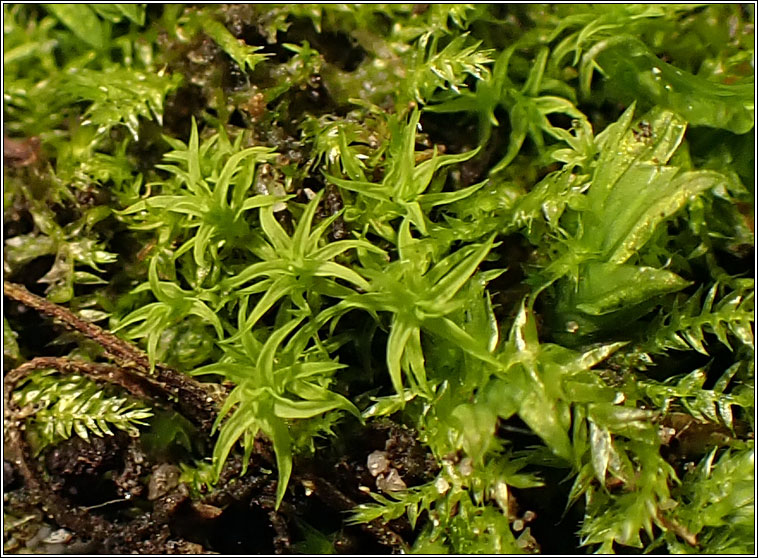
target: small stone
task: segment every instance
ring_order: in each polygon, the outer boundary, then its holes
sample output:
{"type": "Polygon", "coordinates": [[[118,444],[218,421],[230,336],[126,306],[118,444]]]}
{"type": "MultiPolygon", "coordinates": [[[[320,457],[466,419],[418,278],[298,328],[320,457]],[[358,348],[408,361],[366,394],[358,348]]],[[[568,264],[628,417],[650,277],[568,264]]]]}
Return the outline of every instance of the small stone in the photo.
{"type": "Polygon", "coordinates": [[[676,429],[664,426],[659,427],[659,437],[663,445],[668,445],[676,434],[676,429]]]}
{"type": "Polygon", "coordinates": [[[165,463],[154,467],[148,486],[148,500],[155,500],[167,494],[177,486],[181,472],[181,470],[176,466],[165,463]]]}
{"type": "Polygon", "coordinates": [[[312,481],[308,480],[302,480],[302,485],[304,489],[305,496],[310,496],[314,493],[315,487],[314,483],[312,481]]]}
{"type": "Polygon", "coordinates": [[[391,468],[386,476],[382,474],[378,476],[376,482],[377,488],[383,492],[392,492],[401,491],[407,489],[407,486],[400,476],[397,470],[393,468],[391,468]]]}
{"type": "Polygon", "coordinates": [[[40,542],[51,544],[63,544],[69,542],[72,538],[72,534],[65,529],[58,529],[47,536],[40,542]]]}
{"type": "Polygon", "coordinates": [[[218,517],[223,513],[223,509],[212,505],[206,504],[199,502],[192,502],[191,506],[200,516],[206,519],[214,519],[218,517]]]}
{"type": "Polygon", "coordinates": [[[375,477],[380,474],[384,473],[388,470],[390,463],[387,457],[387,453],[383,451],[374,451],[367,457],[367,467],[371,475],[375,477]]]}

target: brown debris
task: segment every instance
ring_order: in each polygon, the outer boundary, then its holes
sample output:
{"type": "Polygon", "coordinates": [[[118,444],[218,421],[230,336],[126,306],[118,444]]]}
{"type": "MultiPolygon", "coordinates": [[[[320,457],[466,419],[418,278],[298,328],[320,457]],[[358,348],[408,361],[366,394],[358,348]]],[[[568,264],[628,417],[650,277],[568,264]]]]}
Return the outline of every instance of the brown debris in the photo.
{"type": "Polygon", "coordinates": [[[14,139],[4,135],[3,142],[3,160],[5,165],[13,167],[23,167],[32,165],[39,159],[41,143],[39,137],[34,137],[22,140],[14,139]]]}

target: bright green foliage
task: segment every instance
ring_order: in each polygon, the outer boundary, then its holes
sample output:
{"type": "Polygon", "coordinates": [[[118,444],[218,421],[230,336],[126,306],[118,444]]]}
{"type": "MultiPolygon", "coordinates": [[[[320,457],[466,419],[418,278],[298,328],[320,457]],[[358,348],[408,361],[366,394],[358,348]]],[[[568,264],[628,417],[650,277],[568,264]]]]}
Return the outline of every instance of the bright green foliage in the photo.
{"type": "Polygon", "coordinates": [[[123,69],[109,69],[101,72],[82,70],[70,76],[62,88],[64,92],[71,95],[73,102],[86,102],[91,103],[84,115],[84,123],[96,126],[98,134],[106,134],[112,126],[123,123],[136,139],[138,135],[140,117],[148,119],[155,118],[160,124],[163,110],[163,103],[165,96],[177,88],[182,78],[178,73],[168,76],[161,73],[155,74],[123,69]]]}
{"type": "MultiPolygon", "coordinates": [[[[196,123],[194,121],[188,146],[177,140],[168,139],[175,149],[164,156],[165,160],[179,163],[179,165],[158,165],[159,169],[169,172],[176,178],[172,181],[163,183],[164,191],[177,193],[150,197],[134,204],[121,213],[127,215],[152,210],[145,225],[149,227],[151,221],[160,223],[166,212],[179,214],[185,218],[178,226],[194,233],[177,251],[176,257],[191,249],[197,268],[197,280],[200,285],[213,269],[211,262],[217,259],[219,247],[243,246],[254,237],[244,216],[247,211],[276,203],[277,197],[268,195],[248,197],[249,190],[253,185],[257,165],[274,158],[273,150],[261,147],[240,148],[245,136],[239,134],[234,144],[230,144],[227,136],[218,134],[205,141],[200,149],[196,123]]],[[[217,277],[220,270],[214,269],[217,277]]]]}
{"type": "Polygon", "coordinates": [[[435,172],[441,167],[462,162],[474,156],[475,152],[464,153],[459,155],[435,155],[415,166],[415,142],[420,113],[414,110],[407,125],[403,120],[394,119],[389,122],[390,141],[389,145],[384,178],[380,185],[362,180],[346,180],[331,176],[326,176],[330,181],[342,188],[356,192],[360,201],[356,211],[349,212],[346,216],[349,221],[360,219],[359,224],[369,227],[377,234],[396,243],[393,227],[387,222],[399,217],[406,217],[422,234],[427,234],[427,215],[434,206],[452,203],[463,199],[479,188],[481,184],[462,189],[456,192],[437,192],[425,193],[432,183],[435,172]]]}
{"type": "Polygon", "coordinates": [[[599,134],[595,141],[599,155],[596,164],[588,165],[593,171],[587,187],[587,194],[579,201],[577,221],[571,225],[577,233],[563,241],[563,253],[547,266],[548,282],[567,275],[557,286],[556,320],[570,335],[591,336],[595,330],[623,315],[625,320],[634,319],[635,312],[644,312],[650,301],[663,294],[683,289],[689,283],[670,271],[632,264],[629,260],[645,246],[661,223],[682,208],[688,199],[725,181],[723,176],[711,171],[696,171],[680,172],[678,167],[661,165],[669,160],[680,143],[684,132],[684,122],[671,112],[655,109],[632,125],[633,106],[618,121],[599,134]]]}
{"type": "MultiPolygon", "coordinates": [[[[630,440],[617,443],[615,452],[606,456],[603,451],[599,457],[609,461],[616,458],[623,468],[613,473],[631,484],[631,491],[620,495],[610,495],[603,489],[590,488],[586,495],[587,505],[586,517],[581,532],[584,545],[598,544],[598,553],[612,553],[614,543],[639,548],[643,547],[641,536],[642,531],[652,538],[654,525],[660,526],[659,510],[670,503],[669,484],[677,481],[673,469],[660,455],[658,445],[654,443],[655,431],[638,427],[638,432],[628,434],[630,440]],[[630,458],[630,453],[634,454],[634,462],[630,458]]],[[[621,421],[633,419],[627,416],[620,416],[621,421]]],[[[639,416],[638,423],[649,417],[639,416]]]]}
{"type": "MultiPolygon", "coordinates": [[[[203,299],[208,299],[209,295],[203,292],[195,293],[181,289],[174,282],[162,281],[158,278],[157,259],[152,259],[150,264],[149,283],[144,286],[149,288],[157,300],[138,309],[123,318],[114,332],[131,326],[128,333],[131,338],[147,338],[147,351],[153,365],[159,356],[158,349],[158,343],[165,328],[189,316],[198,316],[206,323],[214,327],[220,339],[223,335],[223,330],[220,320],[203,299]]],[[[213,296],[211,302],[216,302],[213,296]]]]}
{"type": "Polygon", "coordinates": [[[393,386],[399,395],[403,392],[403,371],[413,386],[413,390],[425,394],[430,394],[420,337],[422,329],[440,337],[483,360],[492,360],[487,348],[463,330],[447,316],[461,307],[463,301],[456,298],[458,292],[492,248],[492,237],[488,242],[452,253],[430,268],[431,258],[429,245],[411,237],[409,220],[404,220],[398,235],[398,260],[382,268],[364,269],[363,273],[372,280],[367,293],[350,295],[331,309],[325,311],[319,320],[325,320],[355,308],[366,310],[374,315],[379,312],[391,312],[392,318],[387,346],[387,366],[393,386]]]}
{"type": "Polygon", "coordinates": [[[492,127],[500,125],[494,113],[499,106],[508,110],[511,128],[508,150],[502,160],[492,169],[490,173],[496,173],[508,166],[517,155],[528,134],[541,152],[545,146],[543,132],[557,139],[571,142],[571,136],[563,129],[551,124],[546,116],[557,113],[566,114],[587,124],[585,116],[567,99],[549,95],[537,96],[543,91],[549,91],[555,82],[545,79],[544,74],[549,52],[547,48],[542,48],[523,85],[519,89],[508,76],[509,65],[517,44],[500,54],[494,66],[492,79],[483,81],[472,94],[465,92],[439,104],[430,105],[429,110],[433,112],[447,113],[464,111],[477,113],[481,138],[485,142],[491,137],[492,127]]]}
{"type": "MultiPolygon", "coordinates": [[[[12,154],[5,166],[5,269],[13,281],[49,283],[48,297],[142,344],[150,357],[229,390],[210,440],[158,412],[142,435],[147,445],[173,447],[194,497],[212,488],[228,458],[238,452],[246,463],[263,438],[272,444],[278,469],[277,506],[296,493],[287,482],[311,462],[366,462],[340,438],[391,420],[414,434],[425,458],[423,474],[399,468],[408,489],[389,493],[373,487],[355,509],[351,522],[405,518],[414,529],[403,550],[424,553],[611,552],[753,552],[754,251],[754,8],[737,4],[462,4],[120,5],[4,5],[5,128],[12,154]]],[[[135,429],[149,412],[80,380],[40,373],[15,396],[41,398],[29,431],[49,445],[68,435],[135,429]]],[[[9,359],[32,357],[24,318],[9,312],[4,330],[9,359]]],[[[336,550],[336,533],[318,533],[309,517],[297,517],[306,549],[336,550]]],[[[74,356],[101,357],[82,343],[74,356]]]]}
{"type": "MultiPolygon", "coordinates": [[[[645,380],[639,380],[638,386],[649,400],[664,413],[669,411],[672,406],[678,404],[696,419],[704,422],[709,421],[715,423],[723,422],[730,430],[734,428],[733,406],[749,409],[754,399],[754,386],[738,380],[731,382],[743,366],[742,362],[737,362],[726,370],[711,389],[702,389],[706,379],[706,369],[698,369],[682,377],[672,377],[662,383],[645,380]]],[[[743,369],[743,377],[750,375],[743,369]]],[[[750,374],[753,368],[750,364],[750,374]]]]}
{"type": "Polygon", "coordinates": [[[490,463],[488,467],[474,471],[466,461],[457,464],[443,460],[443,469],[434,481],[388,497],[377,494],[371,494],[378,504],[361,504],[349,521],[356,523],[366,522],[379,518],[390,520],[406,515],[413,529],[421,515],[427,513],[432,519],[422,531],[411,549],[412,553],[484,553],[507,554],[522,553],[523,549],[509,527],[508,512],[508,484],[522,488],[541,486],[539,481],[517,472],[524,462],[504,458],[490,463]]]}
{"type": "Polygon", "coordinates": [[[418,51],[415,59],[411,59],[409,71],[405,80],[400,87],[399,101],[405,98],[421,103],[429,100],[437,89],[449,89],[457,93],[466,87],[465,81],[469,75],[481,80],[486,80],[489,76],[488,63],[492,61],[490,57],[492,50],[479,48],[481,41],[464,47],[467,41],[467,35],[459,36],[451,40],[443,49],[438,52],[438,37],[433,36],[427,48],[427,37],[425,34],[418,42],[418,51]]]}
{"type": "Polygon", "coordinates": [[[43,202],[33,199],[28,190],[21,186],[25,198],[30,200],[34,209],[32,213],[38,232],[15,236],[6,242],[5,261],[7,270],[13,272],[25,264],[41,256],[54,256],[54,263],[40,281],[49,284],[47,295],[52,302],[68,302],[74,295],[74,284],[100,284],[106,282],[90,271],[76,270],[77,264],[82,264],[99,273],[105,272],[99,265],[113,263],[116,259],[116,254],[105,251],[102,243],[90,232],[97,223],[108,217],[110,211],[107,207],[99,206],[87,210],[81,218],[64,226],[59,225],[52,210],[43,202]]]}
{"type": "Polygon", "coordinates": [[[704,343],[706,333],[713,333],[721,343],[731,348],[730,337],[735,338],[744,346],[754,349],[754,336],[750,325],[754,316],[754,289],[745,292],[733,291],[723,296],[714,305],[718,292],[718,284],[714,284],[703,299],[701,290],[682,303],[676,300],[670,314],[661,317],[658,327],[653,328],[654,334],[642,346],[645,352],[660,352],[668,349],[683,350],[693,349],[708,356],[704,343]]]}
{"type": "Polygon", "coordinates": [[[741,134],[752,129],[754,119],[753,78],[746,79],[743,83],[723,84],[692,75],[660,60],[638,38],[621,35],[597,43],[584,57],[580,69],[584,95],[589,95],[589,87],[592,76],[592,68],[596,68],[603,73],[610,84],[625,95],[632,94],[660,106],[677,112],[693,125],[703,125],[722,128],[741,134]]]}
{"type": "MultiPolygon", "coordinates": [[[[672,516],[698,538],[699,552],[714,554],[753,554],[755,550],[754,527],[754,496],[755,474],[754,449],[751,444],[746,449],[723,452],[717,460],[717,449],[710,451],[693,470],[683,477],[681,486],[674,491],[674,496],[683,504],[674,508],[672,516]]],[[[692,548],[682,543],[671,531],[667,531],[661,538],[670,552],[693,553],[692,548]]]]}
{"type": "MultiPolygon", "coordinates": [[[[361,122],[355,119],[358,113],[354,112],[348,118],[340,119],[328,115],[319,119],[310,118],[305,120],[303,124],[304,137],[311,138],[313,144],[311,166],[313,170],[322,164],[328,173],[335,176],[339,173],[353,180],[365,182],[367,170],[373,169],[384,154],[386,146],[384,141],[380,146],[369,147],[376,142],[376,134],[373,129],[384,123],[384,119],[375,115],[361,115],[365,119],[361,122]]],[[[386,130],[382,130],[382,135],[386,135],[386,130]]]]}
{"type": "Polygon", "coordinates": [[[322,237],[334,218],[323,220],[315,230],[311,230],[313,218],[321,197],[319,193],[306,207],[292,236],[287,235],[275,218],[273,207],[260,208],[260,224],[268,242],[261,242],[256,252],[263,261],[248,266],[222,282],[221,289],[225,291],[235,290],[235,297],[241,297],[242,301],[238,322],[240,331],[245,331],[254,326],[269,309],[281,299],[285,297],[293,301],[300,309],[309,313],[317,312],[320,306],[316,301],[319,295],[343,297],[353,292],[335,280],[339,279],[354,288],[370,290],[368,282],[360,275],[351,269],[332,260],[346,251],[352,249],[361,249],[382,252],[369,243],[361,240],[342,240],[322,246],[322,237]],[[265,292],[248,316],[244,313],[251,293],[265,292]],[[239,289],[246,284],[255,280],[255,284],[239,289]],[[315,302],[315,309],[310,305],[310,301],[315,302]]]}
{"type": "Polygon", "coordinates": [[[126,397],[114,395],[84,376],[70,375],[62,379],[56,375],[55,371],[39,371],[32,374],[22,382],[18,391],[14,393],[14,402],[21,407],[30,406],[36,410],[30,425],[35,451],[38,453],[46,447],[71,437],[72,432],[86,440],[93,434],[100,437],[113,434],[112,426],[133,436],[139,435],[139,427],[147,425],[146,420],[153,416],[150,409],[126,397]]]}
{"type": "Polygon", "coordinates": [[[277,507],[283,498],[292,468],[292,441],[286,420],[307,419],[340,407],[358,416],[360,412],[348,399],[327,389],[330,375],[343,366],[330,360],[322,351],[316,350],[307,355],[303,354],[309,337],[307,329],[301,329],[279,350],[285,339],[303,320],[297,317],[276,330],[262,345],[247,328],[241,333],[243,352],[231,345],[220,362],[193,370],[193,375],[218,374],[234,382],[235,386],[220,411],[214,430],[221,425],[219,437],[214,450],[214,471],[217,478],[226,459],[235,443],[241,440],[245,449],[245,468],[251,454],[256,435],[260,431],[272,441],[276,453],[279,478],[277,493],[277,507]]]}
{"type": "Polygon", "coordinates": [[[17,335],[12,329],[6,318],[3,318],[3,357],[11,361],[15,361],[20,357],[20,353],[17,339],[17,335]]]}
{"type": "Polygon", "coordinates": [[[255,53],[263,47],[252,47],[248,46],[242,41],[235,38],[227,29],[224,25],[202,12],[194,13],[190,18],[191,24],[191,32],[195,32],[200,29],[214,40],[229,56],[238,66],[243,71],[248,70],[252,71],[258,64],[268,57],[264,54],[255,53]]]}
{"type": "Polygon", "coordinates": [[[499,393],[500,404],[507,402],[497,413],[507,419],[514,410],[545,442],[556,455],[571,460],[573,453],[567,433],[571,422],[568,401],[596,401],[608,398],[608,391],[602,384],[586,374],[589,369],[605,359],[624,343],[617,343],[595,347],[583,353],[576,353],[558,345],[539,344],[533,314],[523,306],[516,318],[508,341],[500,358],[504,363],[503,369],[496,372],[501,381],[493,384],[490,389],[499,393]]]}
{"type": "Polygon", "coordinates": [[[97,50],[102,50],[107,46],[111,35],[109,23],[118,23],[126,18],[139,25],[143,25],[145,20],[145,7],[141,5],[127,4],[93,5],[75,4],[46,4],[45,7],[64,25],[82,41],[97,50]]]}

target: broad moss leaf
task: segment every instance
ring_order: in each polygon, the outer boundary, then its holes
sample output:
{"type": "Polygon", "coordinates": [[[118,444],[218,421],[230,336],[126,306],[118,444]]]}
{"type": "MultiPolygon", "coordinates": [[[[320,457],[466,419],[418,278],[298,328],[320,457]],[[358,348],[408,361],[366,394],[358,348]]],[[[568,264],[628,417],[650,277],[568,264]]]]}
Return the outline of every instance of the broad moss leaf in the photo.
{"type": "Polygon", "coordinates": [[[599,67],[606,76],[609,84],[626,95],[632,93],[678,113],[693,125],[701,125],[726,129],[738,134],[749,132],[754,127],[754,86],[752,78],[744,83],[727,85],[696,76],[662,61],[637,37],[622,35],[598,43],[584,55],[581,68],[583,89],[587,95],[594,66],[599,67]]]}

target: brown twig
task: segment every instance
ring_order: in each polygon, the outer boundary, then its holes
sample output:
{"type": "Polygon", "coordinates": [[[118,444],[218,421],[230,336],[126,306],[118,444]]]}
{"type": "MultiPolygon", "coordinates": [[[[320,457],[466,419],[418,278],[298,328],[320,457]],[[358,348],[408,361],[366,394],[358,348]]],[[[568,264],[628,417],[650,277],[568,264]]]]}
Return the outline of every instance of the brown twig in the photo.
{"type": "MultiPolygon", "coordinates": [[[[3,294],[46,315],[58,320],[68,328],[81,333],[103,347],[106,352],[120,366],[107,369],[85,363],[77,363],[73,366],[83,373],[94,378],[118,384],[140,397],[148,397],[157,401],[171,401],[180,413],[196,422],[203,430],[209,432],[216,417],[216,411],[225,397],[223,390],[217,390],[165,365],[157,363],[152,371],[146,354],[130,343],[99,327],[76,316],[69,310],[31,293],[22,286],[5,281],[3,294]]],[[[51,362],[50,367],[58,369],[63,373],[67,372],[67,365],[61,361],[51,362]]]]}
{"type": "Polygon", "coordinates": [[[110,356],[118,362],[132,362],[146,369],[150,368],[149,359],[145,354],[133,345],[102,329],[96,325],[81,319],[75,315],[69,310],[31,293],[27,289],[20,285],[4,281],[4,294],[13,299],[50,317],[57,319],[70,329],[77,331],[101,345],[110,356]]]}

